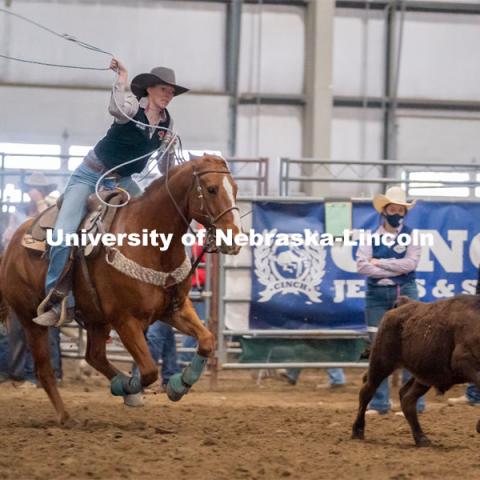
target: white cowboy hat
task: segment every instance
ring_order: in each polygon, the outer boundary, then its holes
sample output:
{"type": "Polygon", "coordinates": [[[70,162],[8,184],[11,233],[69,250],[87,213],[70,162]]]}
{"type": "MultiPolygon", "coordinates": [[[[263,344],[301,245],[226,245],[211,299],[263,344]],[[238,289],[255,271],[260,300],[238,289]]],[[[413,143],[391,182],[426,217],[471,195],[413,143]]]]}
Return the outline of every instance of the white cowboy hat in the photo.
{"type": "Polygon", "coordinates": [[[373,205],[376,210],[380,213],[382,213],[385,206],[389,204],[394,204],[404,206],[408,211],[415,206],[416,201],[409,203],[406,200],[406,193],[401,187],[397,186],[393,186],[388,189],[385,194],[377,194],[373,199],[373,205]]]}
{"type": "Polygon", "coordinates": [[[23,185],[25,189],[32,188],[36,188],[40,187],[44,188],[50,192],[57,188],[57,183],[50,183],[46,176],[41,172],[32,172],[30,176],[23,181],[23,185]]]}

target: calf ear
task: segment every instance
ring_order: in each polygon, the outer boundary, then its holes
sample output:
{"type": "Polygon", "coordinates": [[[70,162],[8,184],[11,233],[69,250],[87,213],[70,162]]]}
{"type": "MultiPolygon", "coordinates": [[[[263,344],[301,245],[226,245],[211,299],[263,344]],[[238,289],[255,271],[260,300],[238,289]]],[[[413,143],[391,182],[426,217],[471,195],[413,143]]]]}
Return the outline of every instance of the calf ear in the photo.
{"type": "Polygon", "coordinates": [[[191,154],[193,153],[188,152],[189,158],[189,160],[194,160],[202,158],[202,156],[191,154]]]}

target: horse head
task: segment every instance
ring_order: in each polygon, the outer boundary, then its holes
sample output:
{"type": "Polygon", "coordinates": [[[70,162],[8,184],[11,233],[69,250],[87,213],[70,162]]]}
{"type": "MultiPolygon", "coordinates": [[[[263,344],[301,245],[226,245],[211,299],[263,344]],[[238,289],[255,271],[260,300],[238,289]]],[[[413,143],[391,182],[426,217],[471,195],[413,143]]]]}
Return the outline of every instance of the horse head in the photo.
{"type": "MultiPolygon", "coordinates": [[[[191,159],[193,179],[193,187],[190,192],[188,201],[190,216],[205,226],[209,230],[214,231],[221,230],[226,237],[233,238],[242,231],[240,216],[236,201],[238,187],[232,176],[225,159],[214,155],[204,154],[202,157],[191,159]]],[[[234,244],[229,244],[222,242],[218,249],[224,254],[239,254],[240,247],[234,244]]]]}

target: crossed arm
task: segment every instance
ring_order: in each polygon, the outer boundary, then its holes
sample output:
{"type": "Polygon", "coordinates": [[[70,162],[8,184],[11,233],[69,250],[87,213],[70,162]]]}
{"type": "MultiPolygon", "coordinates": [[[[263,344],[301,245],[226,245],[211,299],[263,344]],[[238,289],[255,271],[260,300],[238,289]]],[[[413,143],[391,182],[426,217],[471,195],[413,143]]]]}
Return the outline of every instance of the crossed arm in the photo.
{"type": "Polygon", "coordinates": [[[416,269],[421,255],[421,246],[408,245],[405,257],[401,259],[376,259],[372,258],[372,246],[361,246],[358,248],[356,257],[357,269],[358,273],[375,278],[389,278],[408,273],[416,269]]]}

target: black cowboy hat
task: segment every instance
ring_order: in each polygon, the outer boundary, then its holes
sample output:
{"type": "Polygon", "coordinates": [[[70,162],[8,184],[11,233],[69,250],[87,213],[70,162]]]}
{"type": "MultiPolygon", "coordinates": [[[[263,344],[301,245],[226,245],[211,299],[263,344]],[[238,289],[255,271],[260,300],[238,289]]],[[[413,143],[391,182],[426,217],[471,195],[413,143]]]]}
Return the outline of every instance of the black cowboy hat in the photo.
{"type": "Polygon", "coordinates": [[[166,67],[154,67],[150,73],[143,73],[134,77],[131,83],[131,89],[135,96],[139,99],[148,95],[147,88],[162,84],[168,85],[174,87],[174,97],[189,91],[189,89],[176,84],[175,74],[174,70],[166,67]]]}

